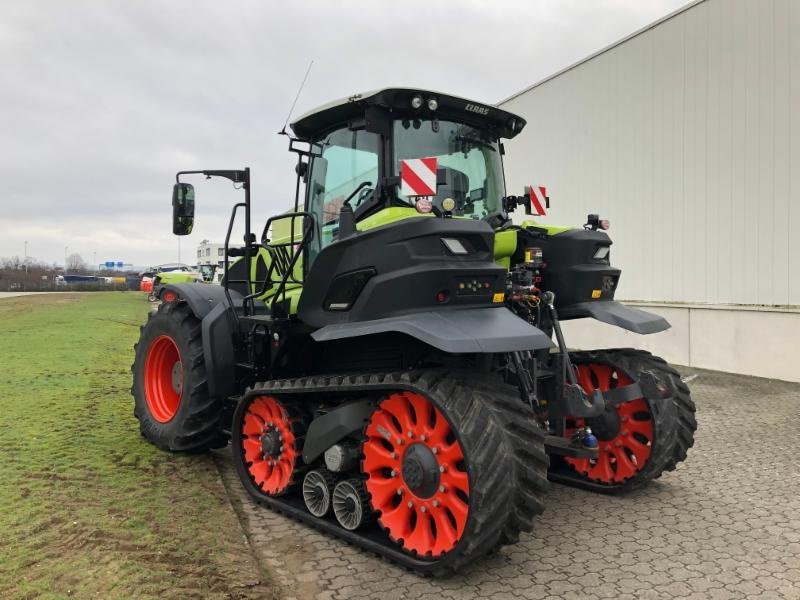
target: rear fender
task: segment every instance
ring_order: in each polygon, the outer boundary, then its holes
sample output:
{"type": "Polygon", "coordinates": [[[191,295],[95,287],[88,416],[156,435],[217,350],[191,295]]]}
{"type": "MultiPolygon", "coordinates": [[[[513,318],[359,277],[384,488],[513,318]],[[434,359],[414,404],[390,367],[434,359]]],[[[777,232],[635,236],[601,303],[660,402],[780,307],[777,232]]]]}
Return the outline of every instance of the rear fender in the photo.
{"type": "Polygon", "coordinates": [[[447,353],[495,353],[543,349],[553,346],[549,337],[539,329],[522,320],[505,307],[487,307],[466,309],[432,310],[379,319],[327,325],[312,333],[312,338],[318,342],[365,336],[379,333],[396,332],[408,335],[447,353]]]}

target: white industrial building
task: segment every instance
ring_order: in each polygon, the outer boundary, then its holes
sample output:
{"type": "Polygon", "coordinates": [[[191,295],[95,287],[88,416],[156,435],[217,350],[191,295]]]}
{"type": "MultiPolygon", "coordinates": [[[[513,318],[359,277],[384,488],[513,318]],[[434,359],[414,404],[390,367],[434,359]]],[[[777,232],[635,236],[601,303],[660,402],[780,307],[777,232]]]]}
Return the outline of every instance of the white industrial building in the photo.
{"type": "Polygon", "coordinates": [[[200,242],[197,248],[197,265],[215,265],[220,269],[222,269],[224,265],[224,244],[215,243],[205,239],[200,242]]]}
{"type": "Polygon", "coordinates": [[[529,123],[521,135],[505,144],[508,193],[521,193],[525,184],[546,185],[552,206],[544,222],[556,224],[584,223],[587,212],[599,213],[611,220],[612,264],[623,269],[617,298],[664,315],[674,327],[663,333],[640,337],[587,319],[566,324],[569,342],[577,347],[634,346],[649,349],[676,363],[800,382],[800,0],[699,0],[500,103],[503,108],[524,116],[529,123]]]}

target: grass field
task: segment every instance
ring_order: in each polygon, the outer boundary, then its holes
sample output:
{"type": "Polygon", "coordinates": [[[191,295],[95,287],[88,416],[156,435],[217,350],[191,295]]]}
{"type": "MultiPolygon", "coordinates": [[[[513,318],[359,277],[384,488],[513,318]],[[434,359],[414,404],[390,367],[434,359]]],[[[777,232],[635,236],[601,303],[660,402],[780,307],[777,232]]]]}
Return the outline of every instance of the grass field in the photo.
{"type": "Polygon", "coordinates": [[[129,391],[132,348],[149,307],[142,293],[100,293],[43,295],[0,300],[0,579],[0,598],[68,597],[77,598],[227,598],[272,597],[274,591],[252,557],[210,457],[172,455],[160,452],[140,438],[129,391]]]}

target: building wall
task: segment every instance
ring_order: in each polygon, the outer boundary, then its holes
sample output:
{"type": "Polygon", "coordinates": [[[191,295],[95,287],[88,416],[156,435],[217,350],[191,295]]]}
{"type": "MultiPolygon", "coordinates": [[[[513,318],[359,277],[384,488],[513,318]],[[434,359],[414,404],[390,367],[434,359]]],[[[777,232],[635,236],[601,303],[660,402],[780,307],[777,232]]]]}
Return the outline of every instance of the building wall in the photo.
{"type": "Polygon", "coordinates": [[[222,267],[224,263],[224,244],[215,243],[204,240],[197,246],[196,259],[198,265],[217,265],[218,267],[222,267]]]}
{"type": "Polygon", "coordinates": [[[598,212],[611,219],[612,262],[624,270],[617,296],[623,299],[698,304],[800,305],[800,136],[800,2],[793,0],[704,0],[501,104],[504,108],[522,114],[529,122],[522,135],[506,144],[507,177],[511,193],[532,182],[547,186],[552,208],[546,221],[559,224],[583,224],[587,212],[598,212]]]}

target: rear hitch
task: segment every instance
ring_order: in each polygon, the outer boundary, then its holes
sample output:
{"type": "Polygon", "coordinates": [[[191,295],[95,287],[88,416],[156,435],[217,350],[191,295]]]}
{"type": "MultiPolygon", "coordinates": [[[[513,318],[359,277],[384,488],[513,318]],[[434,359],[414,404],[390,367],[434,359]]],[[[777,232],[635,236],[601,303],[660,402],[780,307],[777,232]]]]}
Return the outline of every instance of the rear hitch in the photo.
{"type": "MultiPolygon", "coordinates": [[[[604,412],[606,407],[606,403],[603,393],[599,390],[595,389],[591,395],[586,394],[582,387],[576,383],[565,383],[563,386],[562,401],[551,407],[550,411],[550,415],[554,417],[564,417],[569,416],[585,418],[598,416],[604,412]]],[[[572,369],[571,363],[568,368],[572,369]]]]}
{"type": "Polygon", "coordinates": [[[587,427],[584,435],[580,436],[576,435],[569,440],[563,437],[555,435],[547,435],[545,438],[545,449],[548,454],[574,458],[588,458],[590,459],[598,457],[598,450],[597,440],[587,427]],[[593,442],[595,446],[588,445],[593,442]]]}
{"type": "Polygon", "coordinates": [[[587,395],[577,381],[574,368],[571,362],[558,317],[554,304],[555,295],[549,291],[541,295],[550,315],[559,350],[561,361],[561,373],[562,395],[561,402],[555,403],[550,410],[551,416],[558,417],[574,416],[579,417],[590,417],[597,416],[603,413],[605,409],[605,403],[602,392],[594,390],[591,396],[587,395]]]}

